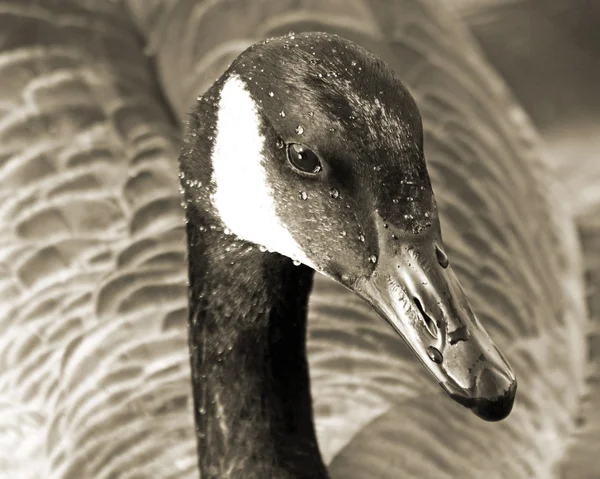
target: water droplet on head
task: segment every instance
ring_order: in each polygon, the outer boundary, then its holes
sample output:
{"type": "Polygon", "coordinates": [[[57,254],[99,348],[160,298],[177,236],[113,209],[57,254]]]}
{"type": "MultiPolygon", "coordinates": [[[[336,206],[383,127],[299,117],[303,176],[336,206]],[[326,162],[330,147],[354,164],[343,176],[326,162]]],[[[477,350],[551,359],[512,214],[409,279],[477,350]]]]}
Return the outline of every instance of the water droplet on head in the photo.
{"type": "Polygon", "coordinates": [[[377,256],[375,255],[371,255],[369,258],[369,262],[373,263],[374,265],[377,261],[377,256]]]}
{"type": "Polygon", "coordinates": [[[365,236],[363,234],[359,234],[358,239],[360,240],[358,241],[364,242],[365,240],[365,236]]]}
{"type": "Polygon", "coordinates": [[[340,234],[341,237],[345,237],[347,235],[346,231],[341,231],[340,234]]]}
{"type": "Polygon", "coordinates": [[[298,266],[302,263],[298,260],[293,260],[293,264],[294,266],[298,266]]]}
{"type": "Polygon", "coordinates": [[[447,256],[444,251],[442,251],[436,244],[435,249],[436,253],[436,257],[438,262],[442,268],[447,268],[449,265],[449,260],[447,256]]]}
{"type": "Polygon", "coordinates": [[[286,116],[284,111],[281,111],[280,114],[281,117],[285,117],[286,116]]]}
{"type": "Polygon", "coordinates": [[[393,198],[392,201],[394,204],[398,204],[399,202],[398,198],[393,198]]]}
{"type": "Polygon", "coordinates": [[[274,96],[274,92],[271,91],[268,93],[270,97],[273,97],[274,96]]]}
{"type": "Polygon", "coordinates": [[[307,200],[308,198],[308,196],[307,192],[303,191],[299,193],[299,195],[302,200],[307,200]]]}
{"type": "Polygon", "coordinates": [[[386,230],[389,226],[387,223],[384,223],[383,226],[386,230]]]}
{"type": "Polygon", "coordinates": [[[301,134],[303,134],[304,130],[304,128],[300,125],[299,124],[296,128],[296,133],[300,135],[301,134]]]}
{"type": "Polygon", "coordinates": [[[357,64],[357,62],[353,60],[352,62],[351,60],[351,65],[354,66],[358,65],[357,64]]]}
{"type": "Polygon", "coordinates": [[[259,251],[264,253],[265,252],[267,251],[267,248],[261,245],[259,247],[259,251]]]}
{"type": "Polygon", "coordinates": [[[434,362],[440,365],[443,361],[443,356],[441,352],[436,348],[433,346],[429,346],[427,349],[427,353],[430,359],[434,362]]]}
{"type": "Polygon", "coordinates": [[[330,196],[334,198],[338,198],[339,196],[339,191],[336,189],[334,188],[330,190],[330,196]]]}
{"type": "Polygon", "coordinates": [[[284,147],[284,143],[283,140],[279,139],[277,139],[275,145],[277,149],[282,149],[284,147]]]}
{"type": "Polygon", "coordinates": [[[315,116],[314,115],[314,112],[312,111],[311,111],[307,114],[311,117],[315,116]]]}
{"type": "Polygon", "coordinates": [[[430,213],[429,212],[425,212],[424,216],[427,218],[431,217],[430,216],[430,213]]]}

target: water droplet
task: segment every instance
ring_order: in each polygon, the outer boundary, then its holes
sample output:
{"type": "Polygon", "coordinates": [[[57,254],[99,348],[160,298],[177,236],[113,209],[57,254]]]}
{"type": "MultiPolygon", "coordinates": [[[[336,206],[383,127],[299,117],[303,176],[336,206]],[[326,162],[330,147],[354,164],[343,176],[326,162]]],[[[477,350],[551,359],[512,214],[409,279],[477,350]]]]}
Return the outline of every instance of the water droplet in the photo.
{"type": "Polygon", "coordinates": [[[346,231],[341,231],[340,234],[341,237],[345,237],[347,235],[346,231]]]}
{"type": "Polygon", "coordinates": [[[365,240],[365,236],[363,234],[359,234],[358,239],[360,240],[358,241],[364,242],[365,240]]]}
{"type": "Polygon", "coordinates": [[[204,231],[207,229],[203,226],[199,226],[199,231],[203,232],[204,231]]]}
{"type": "Polygon", "coordinates": [[[384,223],[383,226],[386,230],[389,226],[387,223],[384,223]]]}
{"type": "Polygon", "coordinates": [[[275,145],[277,149],[282,149],[284,147],[284,143],[283,140],[279,139],[277,139],[275,145]]]}
{"type": "Polygon", "coordinates": [[[225,235],[229,235],[231,234],[231,230],[227,229],[229,228],[224,228],[224,233],[225,235]]]}
{"type": "Polygon", "coordinates": [[[353,60],[351,63],[352,66],[356,66],[357,62],[353,60]]]}
{"type": "Polygon", "coordinates": [[[398,204],[399,202],[400,201],[396,198],[393,198],[392,201],[394,204],[398,204]]]}
{"type": "Polygon", "coordinates": [[[205,408],[201,407],[198,410],[198,412],[202,415],[204,415],[206,412],[205,408]]]}
{"type": "Polygon", "coordinates": [[[381,166],[377,165],[373,167],[374,172],[375,171],[379,171],[381,170],[381,166]]]}
{"type": "Polygon", "coordinates": [[[314,112],[312,111],[311,111],[307,114],[311,117],[315,116],[314,115],[314,112]]]}
{"type": "Polygon", "coordinates": [[[294,266],[298,266],[302,263],[298,260],[293,260],[293,264],[294,266]]]}
{"type": "Polygon", "coordinates": [[[338,198],[339,196],[339,192],[338,190],[334,188],[335,189],[331,189],[329,193],[330,193],[330,196],[334,198],[338,198]]]}
{"type": "Polygon", "coordinates": [[[303,134],[304,130],[304,128],[300,125],[299,124],[296,128],[296,133],[300,135],[303,134]]]}
{"type": "Polygon", "coordinates": [[[264,253],[265,252],[267,251],[267,248],[261,245],[259,247],[259,251],[264,253]]]}
{"type": "Polygon", "coordinates": [[[437,261],[444,269],[448,267],[449,265],[449,260],[447,256],[444,251],[442,251],[436,244],[435,248],[437,261]]]}
{"type": "Polygon", "coordinates": [[[369,258],[369,262],[373,263],[374,265],[377,261],[377,256],[375,255],[371,255],[369,258]]]}
{"type": "Polygon", "coordinates": [[[273,97],[274,96],[274,92],[271,91],[268,93],[270,97],[273,97]]]}
{"type": "Polygon", "coordinates": [[[308,194],[304,191],[300,192],[300,195],[299,195],[302,200],[307,200],[308,198],[308,194]]]}
{"type": "Polygon", "coordinates": [[[285,117],[286,115],[284,111],[281,111],[280,114],[281,117],[285,117]]]}
{"type": "Polygon", "coordinates": [[[434,362],[438,364],[440,364],[443,362],[443,358],[442,354],[438,349],[433,346],[429,346],[427,349],[427,353],[430,359],[434,362]]]}
{"type": "Polygon", "coordinates": [[[427,218],[431,217],[430,216],[430,213],[429,212],[425,212],[424,216],[427,218]]]}

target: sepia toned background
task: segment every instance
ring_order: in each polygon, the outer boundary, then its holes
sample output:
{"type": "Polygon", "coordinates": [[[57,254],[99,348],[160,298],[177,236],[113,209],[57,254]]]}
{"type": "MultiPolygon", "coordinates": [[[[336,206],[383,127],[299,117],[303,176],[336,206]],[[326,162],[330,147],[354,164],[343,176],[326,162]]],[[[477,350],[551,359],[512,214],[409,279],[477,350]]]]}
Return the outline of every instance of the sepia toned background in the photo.
{"type": "Polygon", "coordinates": [[[377,53],[396,70],[416,98],[424,119],[427,160],[441,215],[449,257],[480,319],[516,370],[520,386],[513,414],[500,424],[485,423],[449,399],[363,301],[323,277],[317,277],[309,315],[309,355],[319,442],[333,478],[482,478],[599,479],[596,454],[600,446],[600,119],[600,6],[589,0],[0,0],[0,479],[197,478],[187,354],[185,240],[177,181],[180,126],[193,102],[243,49],[259,39],[292,31],[323,30],[342,35],[377,53]]]}

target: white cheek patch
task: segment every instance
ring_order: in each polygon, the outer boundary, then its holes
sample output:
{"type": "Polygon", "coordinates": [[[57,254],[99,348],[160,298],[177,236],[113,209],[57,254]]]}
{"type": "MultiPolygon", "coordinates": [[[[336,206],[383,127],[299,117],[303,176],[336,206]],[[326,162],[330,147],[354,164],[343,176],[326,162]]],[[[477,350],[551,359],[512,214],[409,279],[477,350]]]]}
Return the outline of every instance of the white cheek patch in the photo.
{"type": "Polygon", "coordinates": [[[212,159],[213,173],[212,179],[216,188],[211,200],[225,226],[238,237],[284,255],[314,268],[313,263],[308,258],[277,215],[273,188],[269,185],[262,152],[265,147],[265,139],[260,132],[260,120],[255,103],[242,80],[235,75],[227,79],[222,88],[218,111],[216,136],[212,159]]]}

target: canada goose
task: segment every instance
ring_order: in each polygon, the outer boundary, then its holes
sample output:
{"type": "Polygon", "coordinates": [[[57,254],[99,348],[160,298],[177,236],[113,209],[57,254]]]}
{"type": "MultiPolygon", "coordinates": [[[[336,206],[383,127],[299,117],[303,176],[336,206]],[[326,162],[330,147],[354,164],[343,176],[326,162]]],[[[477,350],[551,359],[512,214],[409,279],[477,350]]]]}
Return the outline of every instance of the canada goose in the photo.
{"type": "Polygon", "coordinates": [[[385,63],[351,42],[323,33],[306,33],[265,40],[242,53],[193,109],[180,162],[182,186],[187,216],[190,293],[190,342],[201,477],[326,477],[313,429],[305,340],[308,300],[314,269],[334,279],[369,301],[405,340],[450,396],[486,420],[503,420],[512,408],[516,390],[515,375],[473,314],[444,251],[437,210],[423,156],[421,120],[415,101],[385,63]]]}
{"type": "Polygon", "coordinates": [[[584,359],[580,273],[571,224],[562,207],[563,194],[547,177],[533,130],[456,23],[427,2],[253,2],[250,10],[247,2],[210,2],[128,2],[129,13],[118,2],[85,3],[71,0],[29,10],[24,1],[3,12],[1,152],[2,291],[0,401],[0,465],[10,478],[197,477],[197,465],[185,329],[187,314],[182,217],[176,183],[177,129],[170,123],[127,15],[131,15],[148,41],[168,100],[181,117],[228,62],[255,40],[293,30],[328,30],[373,50],[397,71],[416,99],[423,116],[428,166],[442,222],[446,250],[476,312],[510,361],[519,379],[519,399],[509,418],[491,426],[452,402],[425,376],[391,331],[351,294],[317,274],[309,307],[308,346],[317,434],[331,477],[546,477],[560,454],[577,409],[584,359]],[[37,35],[20,35],[34,28],[37,35]]]}

